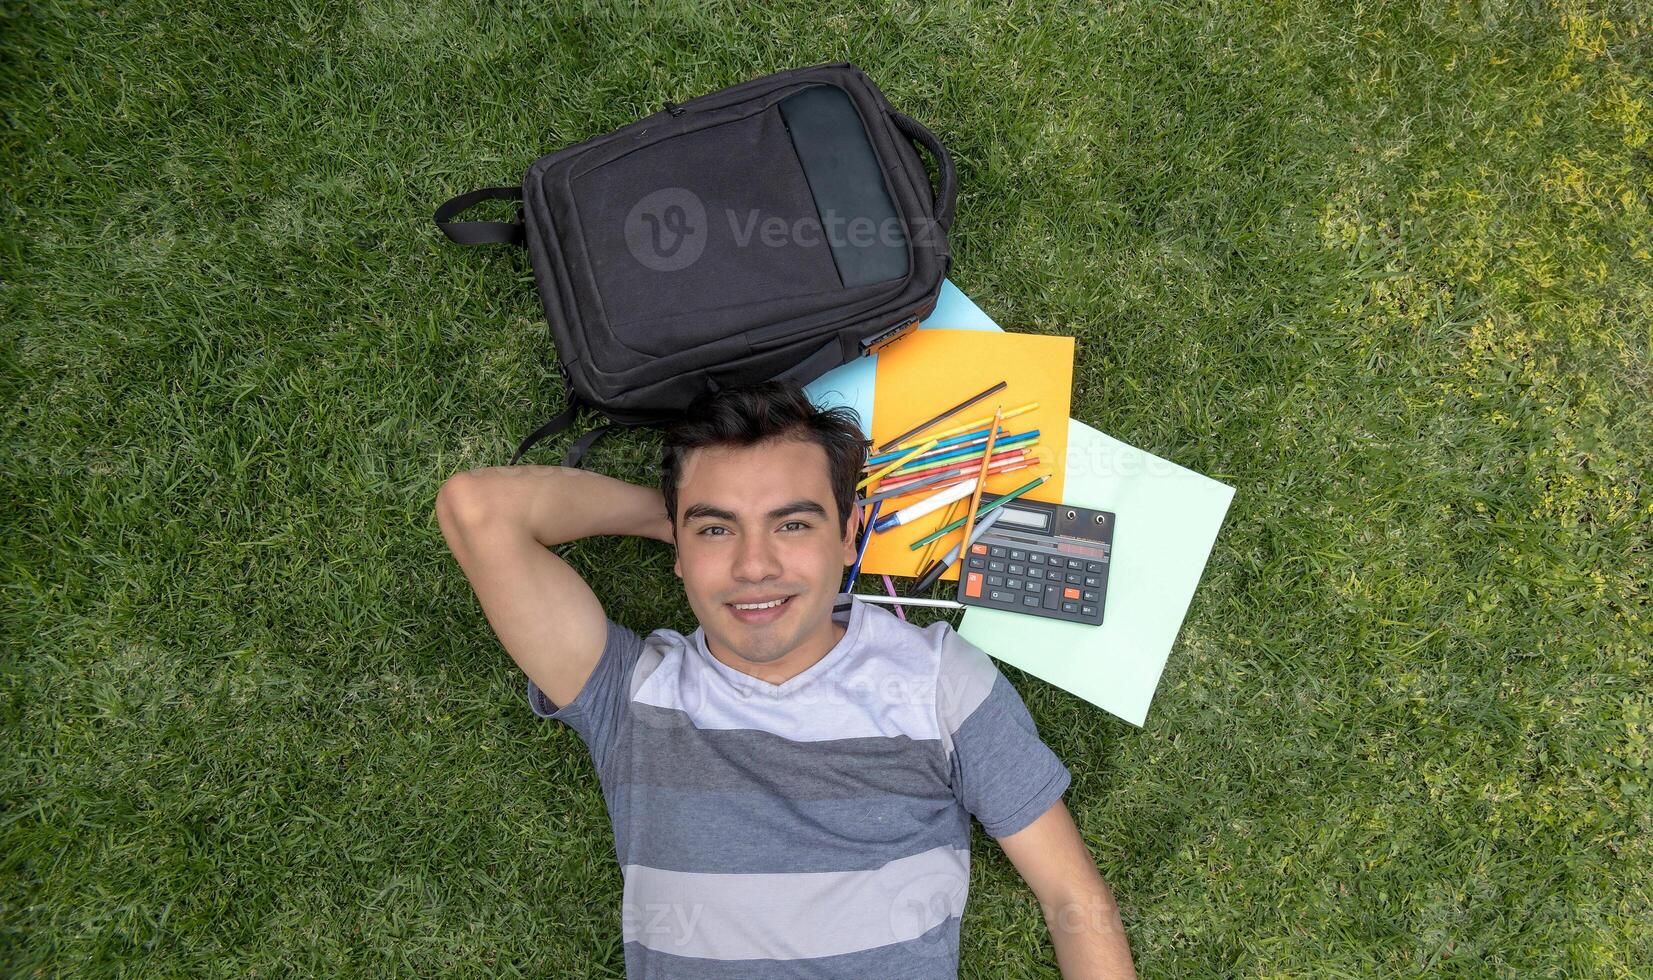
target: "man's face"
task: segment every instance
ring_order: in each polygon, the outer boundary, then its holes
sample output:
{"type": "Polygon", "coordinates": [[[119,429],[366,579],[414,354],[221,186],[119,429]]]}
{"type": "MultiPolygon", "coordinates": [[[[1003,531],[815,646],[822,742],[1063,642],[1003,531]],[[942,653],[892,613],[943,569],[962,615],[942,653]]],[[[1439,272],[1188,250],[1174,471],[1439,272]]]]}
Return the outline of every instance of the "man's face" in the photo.
{"type": "Polygon", "coordinates": [[[855,560],[855,519],[843,534],[831,491],[825,450],[815,443],[782,438],[747,447],[714,447],[692,451],[685,460],[679,479],[676,571],[709,644],[754,664],[771,664],[803,646],[831,647],[833,605],[841,587],[844,568],[855,560]],[[735,606],[784,599],[778,607],[745,611],[735,606]]]}

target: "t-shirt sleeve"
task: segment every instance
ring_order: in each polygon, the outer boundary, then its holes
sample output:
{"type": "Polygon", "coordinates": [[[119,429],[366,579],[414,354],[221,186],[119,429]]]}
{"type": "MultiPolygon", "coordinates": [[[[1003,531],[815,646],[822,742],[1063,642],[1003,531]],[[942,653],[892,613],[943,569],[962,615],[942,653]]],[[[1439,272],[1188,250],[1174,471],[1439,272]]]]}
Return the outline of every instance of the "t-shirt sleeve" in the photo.
{"type": "Polygon", "coordinates": [[[605,646],[592,672],[579,692],[569,704],[558,707],[531,679],[526,682],[529,706],[537,716],[562,721],[574,729],[586,744],[595,763],[601,768],[609,747],[623,723],[630,693],[630,679],[643,647],[643,639],[633,630],[608,620],[605,646]]]}
{"type": "Polygon", "coordinates": [[[954,794],[991,837],[1003,838],[1025,828],[1062,798],[1072,780],[1067,768],[1041,739],[1032,718],[1014,687],[985,653],[946,627],[937,691],[938,716],[950,754],[950,778],[954,794]]]}

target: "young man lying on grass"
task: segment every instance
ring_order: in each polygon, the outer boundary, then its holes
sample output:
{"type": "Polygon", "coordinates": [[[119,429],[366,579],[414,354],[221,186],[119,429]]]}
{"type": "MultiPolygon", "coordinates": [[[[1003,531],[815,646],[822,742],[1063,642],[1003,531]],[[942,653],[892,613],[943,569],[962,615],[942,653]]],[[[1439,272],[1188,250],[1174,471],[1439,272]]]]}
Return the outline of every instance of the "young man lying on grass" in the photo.
{"type": "Polygon", "coordinates": [[[660,491],[561,466],[497,467],[457,473],[442,486],[436,505],[441,529],[504,647],[524,672],[532,711],[570,724],[590,749],[611,819],[623,878],[622,923],[629,977],[956,977],[961,915],[969,882],[970,815],[997,839],[1041,903],[1064,977],[1132,977],[1134,970],[1116,906],[1062,801],[1070,773],[1041,740],[1019,696],[989,658],[942,622],[922,629],[839,591],[856,551],[855,489],[868,447],[851,412],[817,410],[797,386],[772,384],[727,390],[703,400],[665,437],[660,491]],[[609,620],[593,591],[549,546],[603,533],[640,535],[676,545],[676,572],[700,625],[690,636],[661,628],[645,635],[609,620]]]}

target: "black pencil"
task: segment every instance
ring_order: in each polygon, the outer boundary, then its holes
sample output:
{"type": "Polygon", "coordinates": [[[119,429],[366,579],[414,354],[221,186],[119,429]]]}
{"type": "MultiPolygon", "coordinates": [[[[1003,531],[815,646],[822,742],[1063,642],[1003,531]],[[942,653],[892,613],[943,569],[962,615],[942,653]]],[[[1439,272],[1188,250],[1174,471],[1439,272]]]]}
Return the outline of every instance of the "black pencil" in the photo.
{"type": "Polygon", "coordinates": [[[1001,381],[994,385],[895,438],[886,442],[875,450],[875,454],[885,452],[891,448],[907,440],[990,395],[1007,387],[1007,381],[1001,381]]]}

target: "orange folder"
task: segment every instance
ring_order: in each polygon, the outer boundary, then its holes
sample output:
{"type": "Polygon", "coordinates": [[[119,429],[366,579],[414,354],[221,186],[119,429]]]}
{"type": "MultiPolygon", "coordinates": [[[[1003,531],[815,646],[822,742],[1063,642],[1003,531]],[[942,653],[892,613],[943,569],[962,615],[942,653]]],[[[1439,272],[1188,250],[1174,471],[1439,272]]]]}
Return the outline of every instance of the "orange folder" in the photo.
{"type": "MultiPolygon", "coordinates": [[[[981,417],[991,419],[996,403],[1008,408],[1037,401],[1040,408],[1004,422],[1006,435],[1040,429],[1036,453],[1042,458],[1042,466],[989,476],[984,491],[1005,494],[1049,469],[1051,480],[1023,496],[1027,499],[1061,504],[1075,347],[1073,337],[991,331],[927,329],[912,332],[880,351],[876,368],[872,439],[875,447],[999,381],[1007,381],[1007,387],[907,441],[909,447],[924,441],[932,433],[981,417]]],[[[908,545],[949,522],[945,507],[921,519],[872,536],[861,565],[861,573],[917,577],[923,549],[913,550],[908,545]]],[[[925,490],[894,500],[880,512],[880,517],[925,498],[925,490]]],[[[937,541],[936,558],[962,540],[962,528],[937,541]]],[[[945,581],[957,581],[957,564],[944,575],[945,581]]]]}

